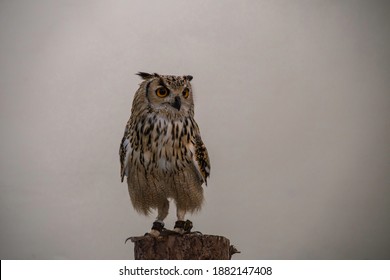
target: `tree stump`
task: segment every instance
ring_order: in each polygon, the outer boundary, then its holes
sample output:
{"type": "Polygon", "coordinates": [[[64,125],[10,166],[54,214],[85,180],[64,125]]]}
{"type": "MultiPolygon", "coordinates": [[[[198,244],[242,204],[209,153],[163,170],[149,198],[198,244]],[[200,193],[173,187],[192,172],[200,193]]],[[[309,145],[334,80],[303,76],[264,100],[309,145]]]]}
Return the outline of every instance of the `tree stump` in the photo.
{"type": "Polygon", "coordinates": [[[171,235],[155,237],[150,236],[134,237],[129,238],[134,244],[134,256],[136,260],[229,260],[234,253],[239,253],[226,237],[213,235],[204,235],[193,233],[180,235],[171,235]]]}

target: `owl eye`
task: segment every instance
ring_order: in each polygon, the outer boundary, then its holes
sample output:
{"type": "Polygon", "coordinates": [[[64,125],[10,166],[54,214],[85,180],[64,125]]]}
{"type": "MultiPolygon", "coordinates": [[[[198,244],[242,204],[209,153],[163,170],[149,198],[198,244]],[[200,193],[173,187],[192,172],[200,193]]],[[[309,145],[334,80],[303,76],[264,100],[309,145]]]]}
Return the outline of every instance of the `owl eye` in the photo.
{"type": "Polygon", "coordinates": [[[189,89],[187,88],[185,88],[182,93],[182,94],[184,98],[188,98],[189,96],[189,89]]]}
{"type": "Polygon", "coordinates": [[[161,98],[163,98],[167,96],[169,92],[168,91],[165,87],[161,87],[156,90],[156,95],[161,98]]]}

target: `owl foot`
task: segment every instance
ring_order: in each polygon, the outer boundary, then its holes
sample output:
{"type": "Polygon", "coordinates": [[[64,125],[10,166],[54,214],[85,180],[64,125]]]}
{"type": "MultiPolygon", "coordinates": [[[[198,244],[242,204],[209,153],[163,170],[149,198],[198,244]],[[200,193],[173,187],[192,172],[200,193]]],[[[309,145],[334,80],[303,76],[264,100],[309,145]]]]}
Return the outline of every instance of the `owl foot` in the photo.
{"type": "Polygon", "coordinates": [[[174,231],[180,234],[190,233],[193,226],[193,223],[189,220],[183,221],[177,220],[174,227],[174,231]]]}
{"type": "Polygon", "coordinates": [[[149,236],[147,235],[154,237],[158,237],[161,233],[161,232],[165,230],[164,225],[164,223],[159,221],[155,221],[153,224],[153,225],[150,232],[145,234],[145,236],[149,236]]]}

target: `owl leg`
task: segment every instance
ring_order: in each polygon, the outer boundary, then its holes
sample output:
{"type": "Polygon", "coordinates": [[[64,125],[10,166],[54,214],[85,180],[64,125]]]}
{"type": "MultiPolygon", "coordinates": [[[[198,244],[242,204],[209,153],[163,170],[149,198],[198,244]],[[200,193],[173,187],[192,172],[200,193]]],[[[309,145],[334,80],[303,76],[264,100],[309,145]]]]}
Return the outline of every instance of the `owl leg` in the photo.
{"type": "Polygon", "coordinates": [[[164,201],[157,207],[158,213],[157,217],[151,229],[150,235],[152,235],[156,237],[160,235],[161,232],[164,228],[164,219],[167,217],[169,208],[169,202],[167,199],[164,201]]]}
{"type": "Polygon", "coordinates": [[[186,210],[181,209],[177,208],[177,220],[175,224],[174,231],[175,231],[181,234],[190,232],[193,226],[192,222],[189,220],[184,220],[185,214],[186,214],[186,210]]]}

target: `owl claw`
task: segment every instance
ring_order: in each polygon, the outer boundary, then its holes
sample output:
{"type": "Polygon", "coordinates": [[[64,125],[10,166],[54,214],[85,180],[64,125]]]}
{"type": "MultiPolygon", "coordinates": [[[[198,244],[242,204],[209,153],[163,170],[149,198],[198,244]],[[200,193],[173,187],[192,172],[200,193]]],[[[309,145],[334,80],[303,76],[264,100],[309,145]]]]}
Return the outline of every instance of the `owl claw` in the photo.
{"type": "Polygon", "coordinates": [[[132,239],[132,237],[128,237],[125,241],[125,243],[126,245],[127,241],[132,239]]]}

